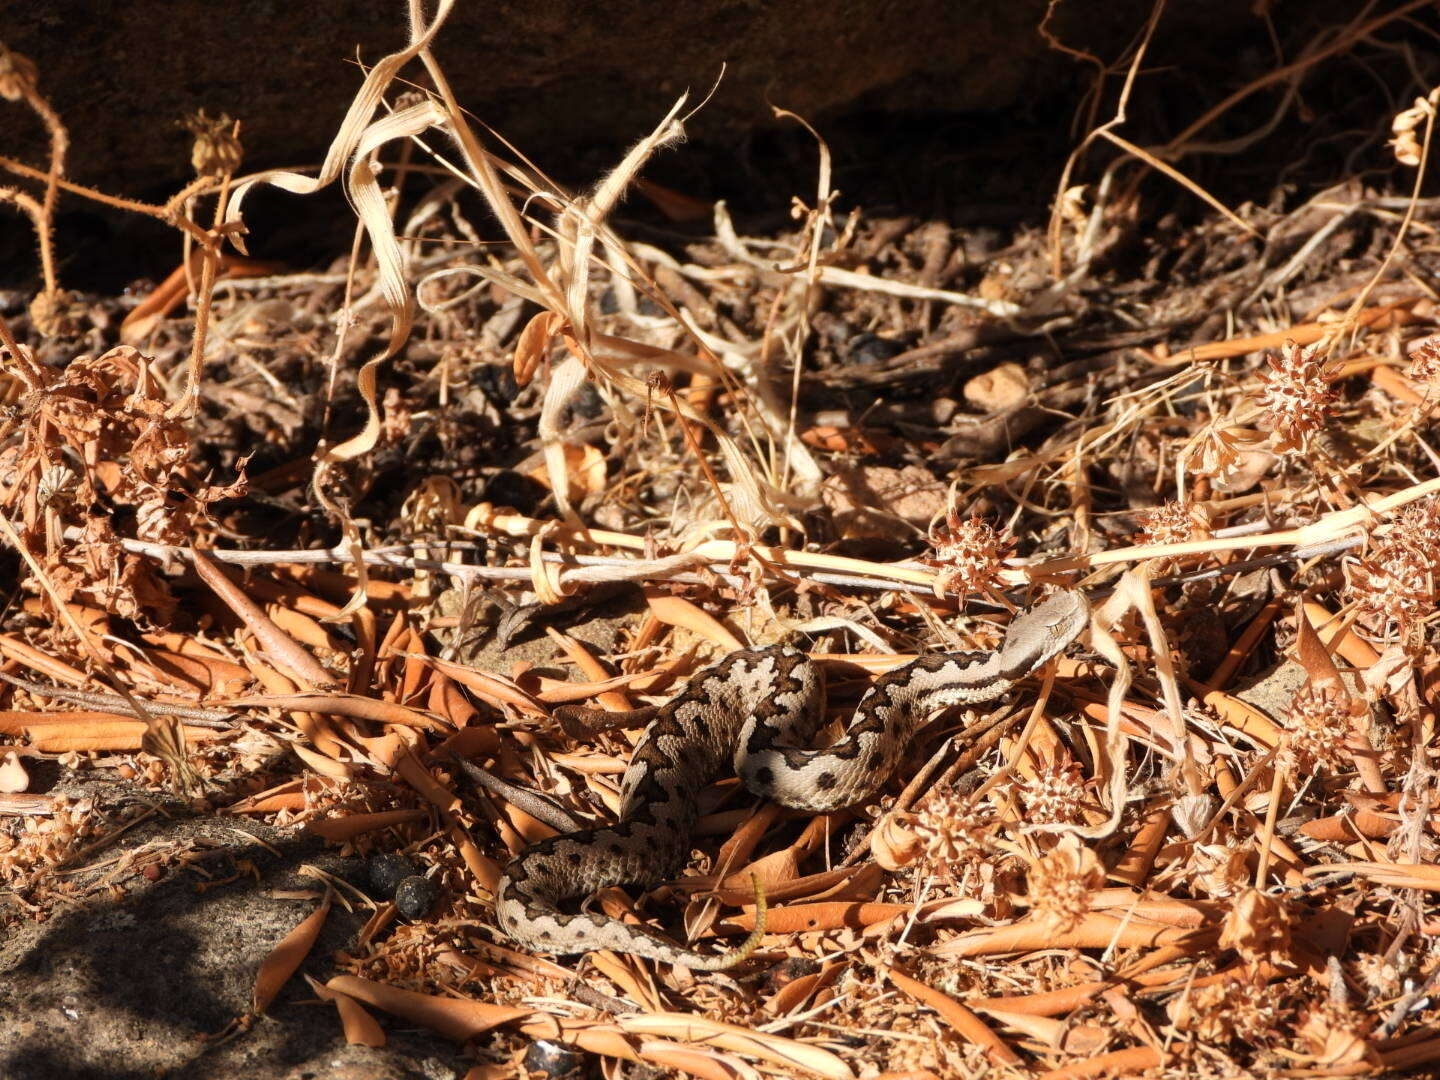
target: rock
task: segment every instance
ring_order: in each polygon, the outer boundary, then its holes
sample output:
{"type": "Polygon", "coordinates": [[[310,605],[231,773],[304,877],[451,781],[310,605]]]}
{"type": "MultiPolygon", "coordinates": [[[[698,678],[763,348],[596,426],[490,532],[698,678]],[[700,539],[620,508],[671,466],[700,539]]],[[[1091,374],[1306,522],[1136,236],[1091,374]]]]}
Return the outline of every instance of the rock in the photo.
{"type": "Polygon", "coordinates": [[[439,889],[433,880],[424,876],[414,875],[400,881],[395,889],[394,898],[396,906],[400,914],[409,919],[418,920],[426,916],[438,898],[439,889]]]}
{"type": "Polygon", "coordinates": [[[382,898],[389,899],[395,896],[397,887],[404,880],[418,874],[419,869],[416,863],[406,857],[392,853],[380,853],[370,859],[368,869],[369,879],[377,894],[382,898]]]}
{"type": "Polygon", "coordinates": [[[846,539],[901,539],[907,534],[920,535],[933,518],[944,511],[947,497],[947,486],[919,465],[908,465],[899,469],[883,466],[863,466],[843,471],[826,479],[821,492],[822,501],[832,511],[839,534],[846,539]],[[915,533],[900,523],[915,526],[915,533]]]}
{"type": "Polygon", "coordinates": [[[965,401],[974,408],[988,413],[995,412],[1021,405],[1029,396],[1031,391],[1030,378],[1022,366],[1012,362],[1006,362],[967,381],[962,390],[965,401]]]}

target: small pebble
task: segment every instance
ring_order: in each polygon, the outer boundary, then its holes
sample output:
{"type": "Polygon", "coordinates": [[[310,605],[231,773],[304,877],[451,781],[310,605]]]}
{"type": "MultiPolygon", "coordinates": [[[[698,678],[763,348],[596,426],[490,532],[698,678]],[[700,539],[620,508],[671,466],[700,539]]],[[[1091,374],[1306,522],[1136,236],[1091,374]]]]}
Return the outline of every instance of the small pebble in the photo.
{"type": "Polygon", "coordinates": [[[846,359],[847,364],[862,365],[882,362],[908,350],[909,346],[903,342],[881,337],[869,332],[862,332],[854,337],[848,344],[846,359]]]}
{"type": "Polygon", "coordinates": [[[523,1064],[527,1076],[540,1076],[550,1080],[577,1080],[585,1074],[586,1055],[565,1045],[545,1040],[537,1040],[528,1047],[524,1055],[523,1064]]]}
{"type": "Polygon", "coordinates": [[[393,897],[400,882],[418,873],[418,866],[411,860],[401,855],[390,853],[376,854],[369,862],[369,878],[373,887],[382,898],[388,899],[393,897]]]}
{"type": "Polygon", "coordinates": [[[430,878],[415,875],[404,878],[395,888],[394,899],[398,912],[407,918],[414,920],[422,919],[429,911],[438,897],[439,889],[430,878]]]}

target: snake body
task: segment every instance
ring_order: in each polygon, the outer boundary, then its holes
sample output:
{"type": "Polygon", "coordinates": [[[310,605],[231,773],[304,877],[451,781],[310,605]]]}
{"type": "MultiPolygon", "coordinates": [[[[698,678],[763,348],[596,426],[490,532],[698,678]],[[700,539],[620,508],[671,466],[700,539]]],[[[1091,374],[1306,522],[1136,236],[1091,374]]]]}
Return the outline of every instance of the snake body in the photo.
{"type": "Polygon", "coordinates": [[[698,816],[697,797],[729,759],[750,791],[786,806],[814,812],[832,811],[867,799],[883,785],[901,759],[913,732],[940,708],[995,700],[1066,647],[1087,624],[1088,608],[1079,592],[1060,592],[1014,619],[1000,648],[992,652],[925,655],[878,678],[862,698],[853,720],[836,743],[823,749],[805,749],[824,719],[824,689],[817,672],[804,653],[786,645],[739,651],[701,673],[659,711],[638,742],[624,777],[618,822],[559,835],[531,844],[510,862],[497,887],[496,911],[500,926],[516,942],[538,951],[562,954],[607,949],[704,970],[725,968],[740,958],[735,953],[707,954],[681,946],[647,929],[598,914],[564,912],[559,902],[614,885],[650,885],[675,875],[686,861],[698,816]]]}

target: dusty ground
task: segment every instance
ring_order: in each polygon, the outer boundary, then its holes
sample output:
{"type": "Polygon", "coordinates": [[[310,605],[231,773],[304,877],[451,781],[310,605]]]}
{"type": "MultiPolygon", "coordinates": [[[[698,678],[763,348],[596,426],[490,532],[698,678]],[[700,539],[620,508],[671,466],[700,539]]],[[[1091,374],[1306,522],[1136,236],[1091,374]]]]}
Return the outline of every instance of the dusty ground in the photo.
{"type": "MultiPolygon", "coordinates": [[[[106,777],[52,789],[110,807],[133,800],[156,806],[160,813],[106,846],[97,866],[76,876],[80,887],[109,876],[111,887],[38,923],[12,922],[0,947],[0,1073],[15,1080],[130,1080],[145,1077],[251,1077],[437,1080],[463,1072],[463,1057],[448,1043],[429,1035],[397,1029],[388,1048],[348,1047],[336,1041],[333,1019],[322,1008],[291,1004],[309,995],[295,987],[275,1014],[238,1037],[218,1043],[213,1038],[247,1010],[255,970],[266,955],[313,906],[313,900],[277,899],[277,890],[315,895],[314,881],[295,872],[306,863],[363,885],[364,862],[336,857],[321,841],[238,818],[199,815],[106,777]],[[136,859],[168,867],[155,883],[136,872],[113,874],[114,867],[136,859]],[[194,858],[199,873],[175,865],[172,860],[194,858]],[[208,889],[207,878],[237,878],[208,889]]],[[[320,957],[345,945],[364,920],[337,911],[317,947],[320,957]]]]}

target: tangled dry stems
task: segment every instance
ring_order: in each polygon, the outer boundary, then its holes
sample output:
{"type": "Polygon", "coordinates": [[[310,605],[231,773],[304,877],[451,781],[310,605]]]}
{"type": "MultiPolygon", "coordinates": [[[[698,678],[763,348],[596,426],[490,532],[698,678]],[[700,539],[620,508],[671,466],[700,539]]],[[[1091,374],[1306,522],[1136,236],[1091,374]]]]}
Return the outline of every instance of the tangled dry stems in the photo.
{"type": "MultiPolygon", "coordinates": [[[[418,26],[410,50],[375,67],[319,178],[270,174],[239,183],[206,230],[187,211],[203,186],[161,208],[203,252],[194,334],[170,342],[165,361],[127,346],[53,370],[12,339],[5,369],[24,389],[1,464],[0,503],[46,580],[26,580],[26,643],[69,666],[84,660],[61,610],[96,628],[95,645],[130,634],[165,665],[112,649],[127,686],[151,694],[210,696],[223,676],[282,695],[305,685],[262,647],[277,626],[365,696],[418,703],[403,722],[295,703],[246,709],[272,753],[227,734],[195,758],[236,807],[269,787],[276,824],[311,827],[396,811],[426,816],[336,842],[348,853],[404,846],[445,887],[436,922],[388,926],[341,959],[342,970],[381,986],[535,1009],[577,1046],[613,1017],[597,1001],[643,1016],[682,1009],[741,1025],[774,1054],[812,1052],[811,1067],[968,1073],[1010,1060],[1057,1064],[1122,1052],[1135,1067],[1218,1077],[1298,1059],[1315,1069],[1390,1066],[1430,1031],[1434,887],[1395,892],[1377,874],[1434,862],[1434,710],[1429,697],[1440,519],[1424,448],[1440,351],[1432,341],[1413,350],[1407,376],[1426,392],[1391,402],[1400,434],[1337,464],[1330,440],[1378,397],[1343,367],[1348,348],[1396,351],[1403,326],[1435,320],[1422,297],[1397,292],[1388,325],[1351,314],[1326,331],[1194,361],[1174,381],[1123,374],[1118,353],[1077,375],[1020,370],[1049,427],[1007,412],[1024,445],[965,454],[966,495],[902,517],[913,538],[944,515],[918,560],[868,560],[819,548],[881,542],[815,518],[831,466],[894,470],[857,424],[832,441],[796,433],[799,401],[768,375],[782,366],[823,385],[848,373],[816,329],[816,289],[857,323],[908,330],[917,304],[946,303],[933,331],[957,337],[998,312],[1084,324],[1087,312],[1025,285],[1027,266],[975,284],[978,296],[851,270],[910,265],[858,215],[838,229],[826,188],[785,238],[744,238],[720,208],[711,242],[684,258],[628,243],[611,218],[648,158],[683,134],[678,107],[586,196],[485,149],[441,83],[376,120],[375,106],[404,59],[422,60],[439,20],[418,26]],[[1106,745],[1102,679],[1071,662],[1044,710],[991,743],[979,764],[1000,782],[976,794],[948,781],[881,821],[853,878],[828,876],[852,839],[843,821],[771,825],[714,865],[717,886],[754,867],[793,893],[775,909],[841,904],[836,921],[772,936],[773,956],[822,959],[787,987],[649,976],[603,959],[577,984],[564,968],[510,956],[487,921],[494,870],[535,828],[508,800],[468,794],[439,747],[456,738],[510,779],[542,788],[582,813],[610,807],[629,739],[580,744],[550,723],[546,694],[584,680],[612,708],[663,698],[681,675],[740,631],[758,641],[796,633],[841,635],[848,651],[918,646],[961,597],[998,598],[1029,579],[1086,573],[1103,589],[1127,542],[1185,550],[1145,556],[1136,579],[1224,558],[1239,542],[1327,523],[1368,543],[1348,564],[1271,569],[1274,603],[1256,609],[1236,581],[1187,582],[1159,592],[1173,637],[1119,625],[1125,655],[1175,660],[1209,715],[1170,697],[1156,662],[1125,698],[1118,758],[1106,745]],[[347,185],[376,254],[370,294],[352,299],[333,354],[369,344],[356,389],[368,418],[358,436],[325,449],[312,494],[346,544],[346,577],[273,566],[246,583],[268,606],[227,609],[125,541],[187,547],[221,537],[214,509],[247,493],[240,461],[220,485],[196,466],[196,395],[220,239],[240,217],[246,189],[258,182],[347,185]],[[399,538],[444,549],[461,524],[485,536],[494,562],[530,571],[528,599],[555,613],[568,597],[546,561],[626,551],[656,561],[723,544],[685,568],[697,581],[648,583],[650,605],[596,657],[555,629],[571,671],[515,667],[458,685],[464,673],[425,663],[415,585],[373,579],[357,552],[371,540],[354,509],[365,461],[415,445],[425,424],[448,455],[477,429],[492,439],[523,428],[530,454],[509,471],[549,492],[531,515],[493,503],[466,514],[459,481],[445,475],[411,491],[399,538]],[[448,167],[481,192],[513,248],[506,258],[436,268],[422,286],[427,327],[446,336],[435,383],[467,363],[488,379],[470,419],[434,405],[429,371],[406,393],[377,381],[412,329],[417,236],[448,237],[428,206],[399,222],[371,166],[387,143],[444,128],[457,142],[448,167]],[[1213,675],[1237,640],[1259,653],[1293,594],[1333,606],[1330,649],[1372,675],[1365,693],[1405,726],[1371,782],[1356,760],[1373,734],[1354,693],[1314,672],[1280,710],[1257,712],[1213,675]],[[1318,917],[1345,917],[1337,982],[1313,953],[1318,917]],[[1294,798],[1334,831],[1281,828],[1279,813],[1294,798]],[[887,973],[904,959],[939,998],[899,990],[887,973]],[[1100,981],[1098,990],[1047,1016],[1042,996],[1100,981]],[[205,625],[180,623],[177,586],[207,604],[205,625]],[[1193,831],[1171,829],[1169,811],[1184,798],[1197,807],[1193,831]],[[1347,855],[1367,869],[1330,881],[1324,868],[1347,855]],[[480,346],[455,331],[469,318],[487,321],[480,346]],[[508,401],[495,385],[500,358],[516,384],[508,401]],[[348,619],[354,647],[327,628],[348,619]],[[1083,375],[1109,396],[1068,385],[1083,375]],[[849,574],[845,592],[820,572],[849,574]]],[[[101,831],[92,811],[61,804],[0,837],[0,873],[43,914],[43,877],[101,831]]],[[[232,124],[195,117],[196,171],[225,179],[240,163],[232,124]]],[[[48,272],[29,321],[38,334],[63,334],[81,317],[48,272]]],[[[64,153],[47,170],[12,171],[47,187],[27,204],[44,248],[64,153]]],[[[0,52],[0,95],[36,106],[34,65],[0,52]]],[[[1074,199],[1071,263],[1081,275],[1095,258],[1096,233],[1074,199]]],[[[614,1024],[608,1054],[665,1063],[661,1048],[614,1024]]],[[[1430,112],[1395,130],[1402,161],[1423,162],[1430,112]]],[[[156,788],[168,775],[160,759],[142,754],[122,767],[156,788]]],[[[722,836],[746,820],[723,792],[709,819],[722,836]]],[[[738,928],[699,900],[687,912],[700,932],[738,928]]],[[[485,1049],[497,1058],[523,1036],[506,1026],[485,1049]]],[[[280,280],[274,297],[303,297],[312,283],[280,280]]],[[[1233,214],[1222,246],[1257,226],[1233,214]]],[[[644,908],[649,914],[680,905],[673,889],[644,908]]],[[[1379,27],[1355,24],[1340,37],[1353,42],[1379,27]]],[[[52,737],[27,720],[18,739],[52,737]]],[[[1123,214],[1099,198],[1092,219],[1123,214]]]]}

